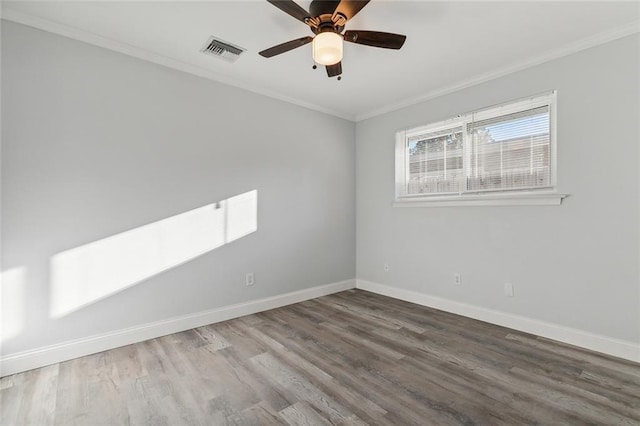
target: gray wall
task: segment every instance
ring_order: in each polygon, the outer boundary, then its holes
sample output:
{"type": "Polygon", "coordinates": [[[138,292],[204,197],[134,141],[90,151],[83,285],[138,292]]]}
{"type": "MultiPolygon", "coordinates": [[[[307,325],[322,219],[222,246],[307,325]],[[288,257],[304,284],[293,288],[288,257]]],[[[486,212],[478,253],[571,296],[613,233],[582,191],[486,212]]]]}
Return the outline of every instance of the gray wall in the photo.
{"type": "Polygon", "coordinates": [[[357,200],[357,278],[553,323],[619,339],[640,342],[639,211],[640,194],[639,179],[639,36],[634,35],[410,107],[358,123],[356,128],[357,200]],[[558,190],[571,195],[559,206],[412,208],[393,208],[394,184],[394,131],[445,119],[465,112],[547,91],[553,89],[558,91],[558,190]],[[504,282],[514,283],[515,298],[506,298],[502,292],[504,282]],[[462,287],[452,285],[453,272],[462,272],[462,287]],[[383,262],[389,262],[391,271],[384,273],[383,262]]]}
{"type": "Polygon", "coordinates": [[[355,152],[353,123],[20,25],[2,21],[2,271],[24,268],[24,300],[4,299],[3,306],[23,312],[24,328],[18,335],[4,342],[2,353],[6,354],[246,301],[354,278],[355,274],[355,152]],[[59,318],[50,317],[50,261],[55,254],[254,189],[258,191],[258,231],[59,318]],[[244,280],[246,271],[254,271],[257,284],[246,288],[244,280]],[[308,129],[322,129],[321,135],[308,129]]]}
{"type": "Polygon", "coordinates": [[[3,306],[22,313],[24,329],[3,344],[3,355],[340,280],[359,278],[632,341],[640,341],[640,225],[638,36],[629,37],[417,105],[356,124],[352,123],[40,31],[2,21],[2,271],[24,270],[23,298],[3,300],[3,306]],[[571,194],[561,206],[420,208],[393,208],[394,131],[552,89],[558,90],[559,191],[571,194]],[[258,231],[57,319],[50,316],[51,260],[56,254],[254,189],[259,190],[258,231]],[[515,298],[506,298],[501,291],[506,280],[515,284],[515,298]],[[256,286],[244,286],[244,274],[255,271],[256,286]],[[463,273],[463,286],[452,286],[452,272],[463,273]],[[323,135],[308,134],[308,129],[322,127],[323,135]],[[384,261],[391,265],[390,273],[383,272],[384,261]]]}

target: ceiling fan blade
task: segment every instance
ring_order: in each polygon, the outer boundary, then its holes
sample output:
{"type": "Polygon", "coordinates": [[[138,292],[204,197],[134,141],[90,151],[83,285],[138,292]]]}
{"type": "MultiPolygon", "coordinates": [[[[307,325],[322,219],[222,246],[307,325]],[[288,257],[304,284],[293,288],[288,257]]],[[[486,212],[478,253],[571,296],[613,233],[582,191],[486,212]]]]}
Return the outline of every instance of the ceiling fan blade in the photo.
{"type": "Polygon", "coordinates": [[[403,45],[406,39],[406,36],[397,34],[374,31],[349,30],[344,32],[344,40],[349,42],[382,48],[395,49],[400,49],[403,45]]]}
{"type": "Polygon", "coordinates": [[[314,39],[310,36],[308,36],[293,40],[280,44],[259,52],[260,55],[264,57],[269,58],[286,52],[309,43],[314,39]]]}
{"type": "Polygon", "coordinates": [[[309,13],[304,9],[292,0],[266,0],[270,3],[281,10],[298,20],[302,21],[303,23],[308,24],[308,21],[311,17],[309,13]]]}
{"type": "Polygon", "coordinates": [[[327,65],[326,68],[327,73],[328,77],[332,77],[341,75],[342,73],[342,67],[341,62],[339,62],[333,65],[327,65]]]}
{"type": "Polygon", "coordinates": [[[335,10],[332,18],[335,23],[338,15],[338,14],[342,15],[347,21],[351,19],[363,8],[368,4],[370,0],[342,0],[338,5],[335,10]]]}

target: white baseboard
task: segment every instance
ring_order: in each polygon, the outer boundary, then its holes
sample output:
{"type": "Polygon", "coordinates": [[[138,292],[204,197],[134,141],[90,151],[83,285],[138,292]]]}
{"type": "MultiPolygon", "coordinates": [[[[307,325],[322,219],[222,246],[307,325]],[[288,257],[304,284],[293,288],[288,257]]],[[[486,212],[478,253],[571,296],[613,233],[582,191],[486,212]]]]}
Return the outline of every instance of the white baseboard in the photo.
{"type": "Polygon", "coordinates": [[[458,302],[425,294],[358,279],[356,279],[356,288],[410,302],[448,312],[529,333],[606,354],[633,361],[640,362],[640,344],[628,341],[608,337],[547,322],[458,302]]]}
{"type": "Polygon", "coordinates": [[[355,288],[355,279],[338,282],[275,296],[168,319],[147,324],[71,341],[4,356],[0,358],[0,377],[17,373],[123,346],[202,326],[268,310],[350,289],[355,288]]]}
{"type": "Polygon", "coordinates": [[[458,302],[425,294],[358,279],[339,282],[293,292],[174,318],[116,331],[4,356],[0,358],[0,378],[9,375],[60,362],[202,326],[264,311],[354,288],[360,289],[498,325],[552,339],[640,363],[640,344],[612,338],[533,319],[458,302]]]}

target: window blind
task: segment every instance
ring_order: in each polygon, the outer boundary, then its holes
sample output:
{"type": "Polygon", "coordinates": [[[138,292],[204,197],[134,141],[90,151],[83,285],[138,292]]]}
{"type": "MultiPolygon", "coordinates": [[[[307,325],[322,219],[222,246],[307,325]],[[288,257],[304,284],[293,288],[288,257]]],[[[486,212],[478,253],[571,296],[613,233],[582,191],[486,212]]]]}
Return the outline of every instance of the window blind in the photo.
{"type": "Polygon", "coordinates": [[[408,162],[407,167],[408,174],[407,179],[407,194],[453,193],[460,192],[460,184],[464,176],[463,127],[457,127],[449,129],[412,136],[407,139],[408,162]]]}
{"type": "Polygon", "coordinates": [[[473,122],[466,124],[470,142],[468,149],[468,161],[466,181],[467,191],[504,190],[546,187],[551,185],[550,171],[551,167],[550,132],[550,114],[549,105],[473,122]]]}
{"type": "Polygon", "coordinates": [[[556,135],[555,111],[556,93],[552,92],[486,108],[422,126],[396,132],[396,197],[415,200],[426,199],[433,195],[432,200],[461,199],[470,194],[485,192],[531,193],[538,189],[554,189],[556,182],[556,135]]]}

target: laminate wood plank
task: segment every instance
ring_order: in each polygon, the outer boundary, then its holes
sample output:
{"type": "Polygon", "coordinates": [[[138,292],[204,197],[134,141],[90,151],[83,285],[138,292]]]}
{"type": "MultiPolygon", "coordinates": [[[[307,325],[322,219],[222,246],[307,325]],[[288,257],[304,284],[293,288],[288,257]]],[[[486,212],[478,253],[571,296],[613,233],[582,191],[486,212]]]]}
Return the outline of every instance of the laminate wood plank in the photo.
{"type": "MultiPolygon", "coordinates": [[[[55,424],[96,424],[100,423],[115,424],[127,423],[129,419],[128,409],[123,400],[124,395],[121,389],[122,382],[117,370],[117,364],[112,361],[112,355],[121,356],[130,348],[127,348],[123,351],[109,351],[93,355],[61,364],[57,392],[57,398],[55,424]]],[[[125,381],[129,380],[127,376],[123,376],[125,381]]]]}
{"type": "Polygon", "coordinates": [[[521,417],[510,411],[500,410],[494,410],[488,411],[482,408],[484,404],[491,401],[483,395],[475,394],[464,388],[456,388],[445,382],[444,384],[437,381],[425,374],[417,375],[412,369],[408,369],[401,363],[385,371],[376,373],[381,383],[386,383],[398,392],[406,396],[409,401],[413,401],[413,405],[419,405],[428,411],[432,419],[435,413],[439,416],[438,424],[483,424],[502,425],[522,423],[521,417]],[[467,392],[466,394],[455,393],[461,389],[467,392]],[[422,389],[429,389],[428,393],[423,392],[422,389]]]}
{"type": "Polygon", "coordinates": [[[520,342],[523,347],[530,350],[533,348],[541,352],[555,354],[566,362],[567,358],[577,365],[587,367],[593,371],[599,370],[605,375],[617,375],[616,380],[621,380],[631,385],[640,386],[640,371],[637,367],[636,363],[620,359],[613,359],[598,353],[593,352],[558,342],[531,335],[520,335],[508,333],[506,339],[520,342]]]}
{"type": "Polygon", "coordinates": [[[362,357],[362,348],[331,333],[322,333],[322,328],[319,324],[311,323],[300,319],[293,313],[286,311],[273,311],[269,313],[272,317],[278,318],[284,321],[296,331],[297,336],[290,336],[291,339],[301,338],[308,342],[312,342],[328,352],[339,354],[342,359],[343,364],[356,368],[375,364],[382,365],[390,360],[383,353],[369,352],[369,356],[362,357]]]}
{"type": "Polygon", "coordinates": [[[442,405],[431,400],[429,396],[430,392],[416,392],[400,380],[394,381],[378,370],[372,370],[361,368],[358,371],[359,382],[370,389],[372,394],[376,395],[376,402],[399,419],[399,424],[426,424],[443,425],[470,424],[470,419],[463,413],[456,413],[450,406],[442,405]]]}
{"type": "MultiPolygon", "coordinates": [[[[214,379],[220,392],[220,396],[214,399],[218,399],[220,409],[226,413],[229,409],[229,417],[234,413],[242,411],[260,402],[263,395],[258,395],[256,391],[252,386],[252,382],[246,380],[246,374],[243,367],[233,363],[229,362],[229,360],[221,356],[217,375],[214,379]]],[[[208,362],[203,360],[202,362],[208,362]]]]}
{"type": "Polygon", "coordinates": [[[323,313],[323,306],[319,304],[308,304],[307,309],[313,311],[317,311],[319,316],[324,319],[318,323],[320,326],[329,328],[335,334],[339,336],[344,340],[359,346],[363,346],[364,350],[370,349],[369,352],[379,354],[383,354],[393,359],[397,360],[403,358],[404,354],[398,352],[395,342],[391,341],[373,333],[372,331],[380,328],[368,326],[359,321],[357,316],[349,316],[345,315],[341,312],[337,313],[328,311],[323,313]],[[331,318],[331,321],[327,321],[326,318],[331,318]]]}
{"type": "MultiPolygon", "coordinates": [[[[397,316],[383,308],[377,308],[371,305],[367,306],[363,304],[358,304],[347,301],[342,302],[338,301],[332,304],[332,307],[339,306],[343,309],[347,310],[356,314],[360,317],[383,322],[398,329],[403,328],[410,330],[417,333],[421,333],[426,330],[414,322],[410,321],[404,321],[397,316]]],[[[317,303],[323,303],[323,299],[319,299],[317,303]]],[[[326,299],[331,301],[331,298],[326,299]]]]}
{"type": "Polygon", "coordinates": [[[10,388],[14,386],[16,380],[19,380],[25,376],[12,375],[14,376],[8,376],[0,378],[0,390],[5,390],[10,388]]]}
{"type": "Polygon", "coordinates": [[[127,424],[136,425],[140,424],[169,425],[169,420],[163,412],[165,408],[163,401],[163,396],[159,392],[155,392],[154,388],[149,386],[139,379],[122,380],[117,388],[123,400],[123,405],[126,409],[127,419],[120,424],[127,424]],[[132,404],[128,401],[136,401],[132,404]]]}
{"type": "Polygon", "coordinates": [[[341,337],[344,341],[348,341],[356,345],[360,346],[363,351],[368,351],[380,354],[397,361],[405,357],[405,355],[399,352],[394,350],[387,346],[379,344],[364,337],[360,334],[355,334],[349,331],[329,322],[324,322],[319,325],[330,330],[335,335],[341,337]]]}
{"type": "MultiPolygon", "coordinates": [[[[344,354],[329,348],[315,340],[307,340],[299,341],[289,336],[285,342],[288,349],[303,354],[310,360],[323,368],[331,371],[336,381],[344,387],[357,390],[361,393],[366,394],[366,399],[375,405],[377,411],[383,410],[388,412],[381,417],[371,412],[368,405],[362,406],[367,408],[365,413],[361,413],[357,408],[351,407],[354,412],[358,412],[363,419],[368,420],[373,424],[422,424],[425,415],[430,413],[423,412],[419,406],[409,410],[411,402],[407,397],[398,393],[386,383],[381,384],[375,381],[370,370],[356,367],[349,365],[351,361],[344,357],[344,354]]],[[[286,330],[287,325],[275,321],[268,330],[272,331],[272,327],[286,330]]],[[[377,366],[384,369],[384,363],[377,366]]],[[[343,399],[345,394],[340,394],[343,399]]],[[[437,418],[436,415],[429,418],[437,418]]]]}
{"type": "Polygon", "coordinates": [[[261,331],[252,328],[249,333],[257,339],[261,340],[274,350],[274,355],[278,357],[280,361],[284,362],[291,368],[306,376],[313,384],[332,398],[341,399],[346,403],[348,409],[355,412],[357,416],[361,416],[375,418],[386,415],[386,411],[362,395],[362,393],[354,392],[352,388],[344,386],[323,370],[317,367],[313,362],[306,359],[279,343],[268,335],[261,331]]]}
{"type": "Polygon", "coordinates": [[[233,420],[233,424],[248,426],[280,426],[288,424],[265,403],[260,403],[248,408],[237,414],[233,420]]]}
{"type": "Polygon", "coordinates": [[[18,419],[18,414],[20,406],[24,393],[24,384],[28,376],[28,371],[27,373],[17,374],[11,376],[7,376],[0,379],[0,424],[10,424],[9,422],[14,419],[18,419]]]}
{"type": "Polygon", "coordinates": [[[8,425],[249,425],[317,424],[352,425],[518,425],[523,424],[640,425],[640,365],[551,340],[359,290],[349,290],[316,299],[159,338],[0,379],[0,423],[8,425]]]}
{"type": "Polygon", "coordinates": [[[278,411],[288,406],[292,403],[266,378],[262,376],[256,371],[250,358],[244,358],[232,348],[229,348],[219,352],[220,356],[224,356],[228,364],[239,381],[243,383],[252,390],[252,394],[259,402],[257,406],[269,408],[271,413],[275,415],[278,411]]]}
{"type": "Polygon", "coordinates": [[[216,330],[213,326],[206,326],[205,327],[201,327],[194,330],[206,344],[210,350],[215,351],[226,348],[231,346],[216,330]]]}
{"type": "Polygon", "coordinates": [[[321,416],[308,404],[304,402],[296,402],[296,403],[280,411],[279,414],[289,425],[296,426],[321,426],[330,425],[331,423],[321,416]]]}
{"type": "Polygon", "coordinates": [[[550,379],[552,384],[556,383],[580,393],[584,392],[585,397],[590,395],[597,400],[601,400],[605,403],[611,403],[611,409],[617,410],[618,408],[622,410],[627,407],[640,414],[640,394],[636,393],[638,388],[626,385],[620,381],[614,382],[607,379],[582,370],[578,373],[564,374],[541,367],[524,364],[512,367],[511,372],[523,371],[523,374],[529,374],[550,379]]]}
{"type": "Polygon", "coordinates": [[[192,349],[198,348],[211,343],[206,341],[196,329],[193,329],[181,332],[162,337],[159,338],[164,340],[173,345],[180,345],[185,348],[192,349]]]}
{"type": "Polygon", "coordinates": [[[204,419],[206,413],[202,405],[198,403],[192,391],[194,388],[190,382],[193,376],[183,374],[192,372],[191,366],[185,365],[182,357],[178,358],[174,356],[172,344],[180,339],[161,338],[147,341],[137,344],[140,361],[149,374],[145,377],[136,379],[135,383],[137,392],[146,406],[142,414],[148,416],[148,421],[159,422],[163,424],[205,424],[199,419],[204,419]]]}
{"type": "Polygon", "coordinates": [[[224,356],[226,351],[233,350],[230,346],[222,350],[210,351],[208,345],[192,347],[185,350],[181,341],[176,347],[168,348],[167,353],[172,360],[172,364],[181,366],[180,370],[175,369],[179,377],[172,379],[181,385],[184,393],[190,395],[192,403],[203,410],[203,418],[212,417],[223,423],[231,423],[235,414],[258,403],[260,399],[251,385],[247,383],[242,371],[238,371],[239,366],[229,362],[229,359],[224,356]]]}
{"type": "Polygon", "coordinates": [[[209,347],[205,345],[194,350],[185,352],[182,358],[175,360],[183,364],[183,369],[175,372],[178,376],[179,383],[188,388],[193,395],[194,403],[202,406],[208,403],[208,401],[223,395],[227,390],[226,380],[232,380],[233,377],[222,357],[217,352],[209,353],[209,347]]]}
{"type": "Polygon", "coordinates": [[[247,326],[241,321],[235,320],[231,320],[216,324],[215,323],[215,328],[222,338],[238,351],[248,358],[264,353],[267,349],[265,346],[246,335],[245,330],[247,326]]]}
{"type": "Polygon", "coordinates": [[[488,383],[472,370],[468,370],[456,365],[447,363],[422,362],[414,357],[407,357],[402,364],[396,367],[405,370],[398,375],[410,375],[417,370],[423,373],[413,378],[419,388],[444,388],[454,393],[456,402],[463,401],[465,405],[464,411],[472,413],[471,417],[476,421],[481,418],[487,417],[491,424],[514,424],[555,423],[562,421],[570,423],[573,418],[553,413],[549,410],[542,412],[532,399],[525,395],[514,393],[498,383],[488,383]],[[483,407],[493,407],[487,411],[483,407]]]}
{"type": "MultiPolygon", "coordinates": [[[[398,348],[394,341],[385,338],[372,332],[372,330],[378,329],[378,327],[371,327],[364,324],[355,317],[342,315],[342,312],[336,313],[325,312],[320,314],[324,320],[319,325],[330,329],[332,333],[340,337],[341,339],[359,347],[359,352],[365,351],[371,353],[393,360],[397,360],[401,359],[406,355],[398,351],[398,348]],[[331,318],[331,321],[327,321],[326,318],[331,318]]],[[[308,306],[307,309],[322,312],[323,308],[322,305],[308,306]]]]}
{"type": "Polygon", "coordinates": [[[521,365],[543,368],[547,371],[556,371],[564,375],[577,375],[581,371],[579,367],[566,362],[554,354],[524,353],[522,349],[510,348],[504,338],[488,337],[484,340],[478,339],[478,335],[468,336],[468,333],[473,332],[475,324],[471,322],[467,325],[468,331],[459,331],[448,334],[440,334],[424,333],[419,335],[406,330],[401,330],[396,333],[389,334],[384,330],[377,330],[373,332],[389,339],[404,343],[413,348],[422,351],[426,351],[427,355],[439,359],[445,359],[449,362],[459,364],[466,361],[470,361],[490,366],[496,369],[506,369],[512,366],[515,358],[521,365]],[[450,348],[456,348],[454,359],[449,357],[453,353],[450,348]]]}
{"type": "Polygon", "coordinates": [[[454,362],[455,362],[455,361],[454,360],[454,362]]]}
{"type": "Polygon", "coordinates": [[[114,424],[124,424],[128,422],[129,414],[126,406],[123,400],[123,395],[118,385],[119,380],[121,376],[119,376],[116,363],[112,362],[113,351],[107,351],[95,355],[94,359],[95,363],[93,367],[96,369],[95,382],[91,383],[89,401],[87,415],[89,422],[97,424],[107,418],[112,419],[114,424]]]}
{"type": "MultiPolygon", "coordinates": [[[[482,336],[490,337],[493,336],[502,338],[510,329],[476,320],[474,320],[450,313],[431,308],[418,305],[391,298],[385,298],[381,299],[374,294],[357,290],[349,290],[350,294],[339,293],[328,296],[344,299],[349,299],[353,298],[353,304],[357,306],[367,305],[383,310],[401,318],[407,318],[405,321],[411,322],[418,326],[426,329],[443,330],[448,330],[452,328],[460,332],[466,332],[469,325],[473,325],[473,330],[482,336]]],[[[468,335],[471,337],[477,333],[468,335]]]]}
{"type": "Polygon", "coordinates": [[[378,326],[381,327],[393,330],[397,330],[403,327],[401,324],[395,321],[389,321],[383,318],[380,318],[374,315],[368,315],[361,311],[359,313],[356,306],[347,306],[340,302],[336,302],[329,300],[319,300],[320,303],[324,304],[328,307],[338,311],[343,312],[350,315],[357,316],[361,320],[365,320],[378,326]]]}
{"type": "Polygon", "coordinates": [[[270,348],[271,352],[276,355],[290,366],[295,366],[296,370],[301,370],[308,376],[310,376],[321,382],[331,380],[332,376],[297,354],[287,350],[287,348],[272,338],[256,329],[248,329],[247,332],[255,339],[262,342],[270,348]]]}
{"type": "Polygon", "coordinates": [[[591,386],[595,386],[596,390],[602,392],[612,393],[614,399],[618,395],[623,396],[626,402],[635,409],[640,410],[640,395],[637,391],[639,386],[623,381],[617,380],[613,378],[599,375],[590,371],[583,370],[579,376],[580,384],[578,385],[588,388],[591,386]]]}
{"type": "Polygon", "coordinates": [[[263,376],[269,377],[274,384],[282,389],[283,392],[290,394],[292,398],[309,403],[317,410],[325,415],[327,419],[337,422],[343,421],[352,415],[345,407],[330,398],[303,376],[295,372],[282,363],[272,355],[268,353],[263,354],[252,357],[252,361],[259,367],[263,376]]]}
{"type": "Polygon", "coordinates": [[[300,356],[304,356],[308,362],[324,370],[332,371],[334,375],[330,381],[317,384],[319,386],[326,385],[329,389],[324,388],[325,392],[333,392],[346,402],[351,404],[350,408],[355,412],[359,408],[364,409],[368,415],[378,416],[387,414],[385,410],[364,395],[370,394],[369,389],[356,387],[357,379],[355,375],[355,369],[349,368],[344,368],[347,364],[346,358],[337,353],[331,352],[309,340],[295,340],[283,333],[281,328],[274,324],[261,330],[266,334],[276,339],[280,338],[287,350],[300,356]]]}
{"type": "Polygon", "coordinates": [[[509,372],[515,377],[527,384],[527,391],[538,388],[551,399],[555,399],[551,404],[557,404],[560,400],[564,409],[586,416],[588,420],[601,424],[608,422],[613,422],[620,425],[640,425],[640,412],[637,405],[633,408],[620,402],[586,389],[578,387],[574,384],[559,381],[544,375],[538,374],[514,366],[509,372]]]}
{"type": "Polygon", "coordinates": [[[118,384],[123,381],[128,381],[148,376],[148,373],[142,364],[139,357],[139,353],[136,345],[128,345],[107,352],[108,361],[114,365],[116,369],[116,379],[118,384]]]}
{"type": "Polygon", "coordinates": [[[24,418],[26,424],[52,424],[55,417],[55,411],[56,397],[55,393],[48,392],[51,389],[55,389],[57,385],[59,365],[51,365],[40,369],[31,371],[21,386],[21,391],[17,416],[19,418],[24,418]]]}

